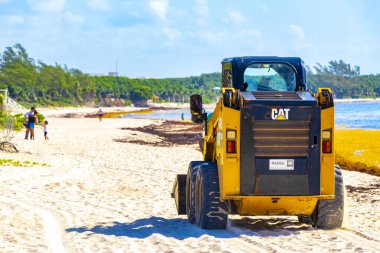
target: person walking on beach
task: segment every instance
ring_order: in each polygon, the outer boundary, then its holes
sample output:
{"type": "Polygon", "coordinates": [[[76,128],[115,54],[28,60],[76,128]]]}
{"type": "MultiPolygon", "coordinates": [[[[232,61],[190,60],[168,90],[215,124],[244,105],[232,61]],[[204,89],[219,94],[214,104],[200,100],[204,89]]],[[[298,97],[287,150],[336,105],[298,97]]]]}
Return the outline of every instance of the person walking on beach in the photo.
{"type": "Polygon", "coordinates": [[[45,140],[49,140],[48,136],[47,135],[47,129],[48,121],[45,120],[43,125],[44,135],[45,140]]]}
{"type": "Polygon", "coordinates": [[[29,123],[29,117],[34,115],[35,109],[34,107],[31,107],[31,110],[24,115],[25,121],[24,125],[26,129],[25,138],[27,141],[30,132],[29,123]]]}
{"type": "Polygon", "coordinates": [[[30,116],[29,116],[28,120],[29,124],[28,127],[29,127],[30,137],[31,140],[34,140],[34,129],[36,124],[38,124],[38,120],[37,116],[38,112],[34,110],[34,114],[30,116]]]}
{"type": "Polygon", "coordinates": [[[101,108],[100,108],[97,114],[98,114],[99,119],[100,123],[102,120],[103,115],[104,117],[104,113],[101,108]]]}

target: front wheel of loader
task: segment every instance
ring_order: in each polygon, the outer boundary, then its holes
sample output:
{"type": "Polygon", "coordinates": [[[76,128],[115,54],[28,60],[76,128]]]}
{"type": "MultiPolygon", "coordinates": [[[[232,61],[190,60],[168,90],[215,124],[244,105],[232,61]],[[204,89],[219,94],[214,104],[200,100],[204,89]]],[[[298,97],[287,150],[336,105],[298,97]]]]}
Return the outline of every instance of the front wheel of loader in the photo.
{"type": "Polygon", "coordinates": [[[335,165],[335,200],[319,200],[315,209],[312,215],[311,214],[312,226],[315,227],[325,229],[333,229],[340,228],[343,222],[344,212],[344,190],[343,179],[340,167],[335,165]]]}
{"type": "Polygon", "coordinates": [[[194,205],[195,199],[195,184],[196,180],[197,172],[198,169],[200,164],[204,163],[204,161],[191,161],[189,165],[186,180],[186,212],[189,223],[194,224],[195,222],[195,203],[194,205]]]}
{"type": "Polygon", "coordinates": [[[195,202],[195,219],[196,223],[200,228],[205,229],[225,229],[227,225],[228,214],[227,213],[227,206],[225,202],[221,201],[220,194],[217,165],[214,163],[203,163],[198,170],[196,181],[195,202]]]}

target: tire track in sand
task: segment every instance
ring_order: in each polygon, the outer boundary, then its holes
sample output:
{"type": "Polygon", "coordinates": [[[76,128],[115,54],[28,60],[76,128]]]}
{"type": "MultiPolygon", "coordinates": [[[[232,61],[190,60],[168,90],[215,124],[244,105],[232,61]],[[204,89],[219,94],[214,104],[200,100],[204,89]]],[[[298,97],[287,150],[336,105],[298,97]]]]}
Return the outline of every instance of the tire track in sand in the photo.
{"type": "Polygon", "coordinates": [[[60,233],[60,228],[58,223],[54,216],[49,212],[46,210],[42,209],[38,209],[37,211],[40,215],[42,218],[44,225],[44,227],[45,241],[48,247],[49,251],[56,253],[61,253],[65,252],[60,233]]]}
{"type": "Polygon", "coordinates": [[[31,211],[41,217],[43,225],[44,234],[45,238],[45,244],[50,252],[59,253],[65,252],[61,237],[60,228],[58,223],[53,214],[46,210],[41,208],[36,205],[31,204],[24,201],[18,201],[6,196],[2,196],[1,198],[3,202],[11,203],[14,205],[21,207],[27,210],[31,211]]]}
{"type": "Polygon", "coordinates": [[[336,235],[338,237],[344,239],[348,241],[357,243],[360,242],[362,247],[372,249],[376,251],[380,248],[380,244],[379,240],[369,237],[355,230],[348,228],[343,228],[336,230],[332,231],[332,233],[336,235]]]}
{"type": "Polygon", "coordinates": [[[364,234],[361,232],[354,229],[349,228],[345,227],[342,227],[341,230],[343,230],[354,233],[354,234],[363,238],[367,240],[374,241],[378,243],[380,243],[380,240],[378,239],[376,239],[365,234],[364,234]]]}

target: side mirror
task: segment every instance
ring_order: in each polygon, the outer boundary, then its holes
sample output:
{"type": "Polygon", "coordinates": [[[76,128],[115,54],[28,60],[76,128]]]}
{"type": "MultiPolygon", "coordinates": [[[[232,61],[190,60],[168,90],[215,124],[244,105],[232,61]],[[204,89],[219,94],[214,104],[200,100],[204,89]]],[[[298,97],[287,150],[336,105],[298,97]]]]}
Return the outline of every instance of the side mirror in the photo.
{"type": "Polygon", "coordinates": [[[191,116],[191,120],[195,123],[202,123],[203,121],[203,115],[202,100],[202,96],[198,94],[195,94],[190,97],[190,104],[191,116]]]}

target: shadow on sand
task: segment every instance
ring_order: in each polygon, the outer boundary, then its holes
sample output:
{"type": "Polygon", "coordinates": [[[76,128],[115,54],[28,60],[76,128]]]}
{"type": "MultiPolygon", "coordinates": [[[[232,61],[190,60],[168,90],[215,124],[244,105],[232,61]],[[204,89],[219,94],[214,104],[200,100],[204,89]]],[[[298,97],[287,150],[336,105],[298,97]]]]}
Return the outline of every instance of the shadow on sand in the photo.
{"type": "Polygon", "coordinates": [[[178,218],[170,219],[152,216],[154,217],[139,219],[129,223],[114,222],[111,224],[98,225],[93,227],[86,227],[68,228],[65,232],[71,232],[95,234],[99,234],[117,236],[123,236],[142,239],[150,236],[153,234],[159,234],[181,240],[188,238],[197,238],[203,235],[209,235],[218,238],[232,238],[244,235],[267,237],[285,236],[298,233],[302,230],[308,230],[312,228],[307,225],[299,223],[295,218],[269,218],[259,219],[255,218],[229,219],[229,228],[226,230],[204,230],[188,223],[187,219],[178,218]]]}

